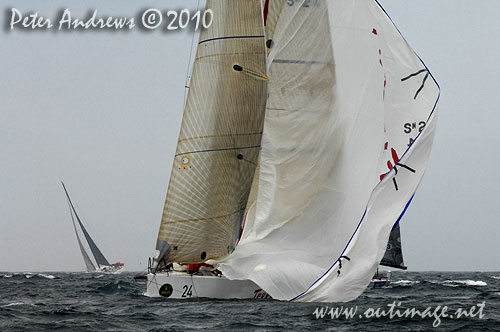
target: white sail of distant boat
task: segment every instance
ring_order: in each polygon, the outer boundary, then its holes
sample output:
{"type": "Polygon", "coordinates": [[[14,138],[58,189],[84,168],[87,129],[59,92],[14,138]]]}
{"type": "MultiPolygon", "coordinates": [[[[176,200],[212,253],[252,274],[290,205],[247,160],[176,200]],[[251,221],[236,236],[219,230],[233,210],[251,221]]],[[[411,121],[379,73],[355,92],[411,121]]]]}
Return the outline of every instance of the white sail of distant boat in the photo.
{"type": "Polygon", "coordinates": [[[67,198],[74,229],[77,239],[79,246],[81,252],[86,266],[87,272],[105,272],[116,273],[121,272],[124,266],[124,263],[119,263],[110,264],[103,254],[97,246],[84,226],[76,211],[74,206],[71,200],[68,192],[63,182],[61,182],[67,198]],[[81,230],[89,246],[91,252],[94,258],[97,267],[97,269],[87,253],[87,251],[83,245],[79,235],[75,221],[75,217],[81,230]]]}
{"type": "Polygon", "coordinates": [[[349,301],[360,295],[369,284],[385,252],[391,230],[405,212],[425,172],[435,131],[439,87],[427,68],[406,42],[378,2],[374,0],[258,0],[236,1],[207,0],[206,7],[214,12],[213,25],[201,32],[155,252],[148,277],[148,295],[174,297],[249,297],[304,301],[349,301]],[[200,272],[200,264],[206,265],[209,274],[200,272]]]}

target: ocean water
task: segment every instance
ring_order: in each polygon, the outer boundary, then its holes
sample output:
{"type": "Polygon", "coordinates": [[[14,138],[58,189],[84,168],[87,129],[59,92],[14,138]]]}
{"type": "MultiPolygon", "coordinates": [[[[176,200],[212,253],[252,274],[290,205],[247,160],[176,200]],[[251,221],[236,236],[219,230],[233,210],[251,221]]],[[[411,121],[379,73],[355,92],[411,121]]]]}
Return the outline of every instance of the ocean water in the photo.
{"type": "Polygon", "coordinates": [[[193,299],[185,300],[154,299],[144,296],[146,284],[144,280],[134,281],[132,272],[119,275],[105,275],[82,273],[12,273],[2,272],[0,276],[0,331],[173,331],[196,330],[235,331],[243,330],[256,331],[308,330],[357,331],[500,331],[500,273],[394,272],[392,285],[383,289],[369,289],[355,301],[347,303],[301,303],[274,301],[193,299]],[[404,310],[412,308],[421,312],[413,317],[390,317],[391,304],[394,312],[404,314],[404,310]],[[443,306],[449,307],[445,313],[455,317],[442,318],[443,306]],[[344,315],[346,311],[355,312],[354,317],[344,315]],[[457,318],[457,309],[462,316],[457,318]]]}

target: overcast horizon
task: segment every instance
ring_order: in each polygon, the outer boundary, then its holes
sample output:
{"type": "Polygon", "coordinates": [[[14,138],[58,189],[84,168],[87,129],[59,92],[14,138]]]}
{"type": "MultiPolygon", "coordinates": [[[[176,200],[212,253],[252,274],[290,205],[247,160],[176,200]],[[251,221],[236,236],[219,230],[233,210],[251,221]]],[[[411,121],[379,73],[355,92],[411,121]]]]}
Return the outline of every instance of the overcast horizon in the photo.
{"type": "MultiPolygon", "coordinates": [[[[24,13],[35,11],[52,19],[65,7],[81,18],[96,8],[101,15],[133,17],[148,7],[140,0],[79,2],[75,0],[42,2],[30,0],[1,7],[0,88],[0,154],[0,271],[18,272],[27,271],[83,271],[85,267],[72,226],[65,195],[60,182],[64,181],[72,200],[98,246],[110,262],[125,262],[125,271],[140,271],[147,268],[147,259],[153,254],[182,117],[186,77],[192,42],[191,30],[168,32],[135,30],[114,32],[98,31],[71,31],[65,32],[12,30],[7,28],[12,6],[24,13]]],[[[500,32],[500,1],[485,0],[473,6],[471,1],[459,0],[417,1],[379,0],[408,42],[425,63],[441,87],[437,130],[428,169],[411,205],[401,222],[403,252],[408,271],[500,271],[500,207],[496,200],[500,193],[499,127],[500,83],[500,46],[496,41],[500,32]]],[[[179,1],[167,0],[155,5],[159,9],[179,9],[179,1]]],[[[195,10],[199,0],[184,0],[181,6],[195,10]]]]}

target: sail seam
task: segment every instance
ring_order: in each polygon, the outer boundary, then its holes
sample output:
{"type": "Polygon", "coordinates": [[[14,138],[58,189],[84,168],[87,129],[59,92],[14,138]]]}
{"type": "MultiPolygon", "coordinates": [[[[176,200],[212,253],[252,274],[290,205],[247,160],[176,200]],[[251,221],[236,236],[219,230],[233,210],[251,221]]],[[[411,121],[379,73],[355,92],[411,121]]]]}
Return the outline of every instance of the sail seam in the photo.
{"type": "Polygon", "coordinates": [[[253,53],[221,53],[209,55],[201,56],[196,58],[195,61],[198,62],[203,59],[216,57],[225,56],[244,55],[244,56],[251,55],[261,55],[261,53],[255,52],[253,53]]]}
{"type": "Polygon", "coordinates": [[[165,221],[165,223],[171,223],[190,222],[207,220],[214,220],[219,219],[230,216],[234,215],[241,212],[241,211],[245,209],[243,208],[237,211],[227,214],[213,217],[203,218],[188,219],[178,220],[165,221]]]}
{"type": "Polygon", "coordinates": [[[195,137],[183,138],[179,140],[179,143],[183,142],[197,139],[214,138],[224,137],[241,136],[261,135],[264,132],[260,131],[262,132],[248,133],[233,134],[213,135],[199,136],[195,137]]]}

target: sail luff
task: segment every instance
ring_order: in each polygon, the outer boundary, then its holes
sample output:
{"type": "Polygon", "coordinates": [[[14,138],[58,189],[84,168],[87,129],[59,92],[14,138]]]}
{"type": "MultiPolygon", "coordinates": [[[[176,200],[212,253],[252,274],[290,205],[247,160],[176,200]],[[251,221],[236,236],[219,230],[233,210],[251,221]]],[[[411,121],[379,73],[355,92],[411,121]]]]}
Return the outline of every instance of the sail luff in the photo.
{"type": "Polygon", "coordinates": [[[73,211],[72,211],[69,199],[68,200],[68,205],[70,212],[71,217],[75,233],[79,246],[84,261],[86,266],[87,272],[92,272],[96,270],[96,269],[90,258],[87,253],[82,243],[78,234],[75,221],[73,215],[73,211]]]}
{"type": "Polygon", "coordinates": [[[234,1],[208,0],[206,7],[216,13],[211,27],[201,31],[183,118],[158,237],[155,261],[193,263],[224,257],[232,251],[237,241],[258,159],[262,135],[267,83],[264,37],[260,0],[234,1]]]}
{"type": "Polygon", "coordinates": [[[90,235],[85,228],[78,215],[76,211],[68,193],[64,184],[63,182],[62,184],[65,192],[71,207],[79,224],[90,248],[96,262],[99,267],[102,265],[105,266],[110,266],[110,264],[99,249],[95,243],[92,239],[90,235]]]}

